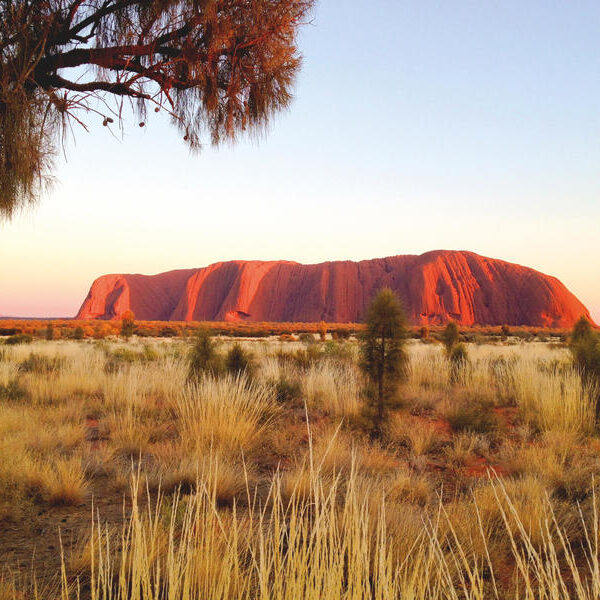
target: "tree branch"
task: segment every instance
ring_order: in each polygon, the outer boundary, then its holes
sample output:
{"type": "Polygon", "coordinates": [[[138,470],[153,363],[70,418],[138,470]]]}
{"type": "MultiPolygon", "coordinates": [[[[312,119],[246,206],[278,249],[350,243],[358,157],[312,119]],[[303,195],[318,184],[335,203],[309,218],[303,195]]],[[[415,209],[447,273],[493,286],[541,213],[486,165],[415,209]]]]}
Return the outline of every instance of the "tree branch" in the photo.
{"type": "Polygon", "coordinates": [[[140,91],[131,88],[127,83],[117,82],[95,81],[83,83],[78,83],[67,80],[58,75],[49,76],[45,83],[52,88],[60,88],[80,92],[88,92],[103,91],[122,96],[126,96],[148,100],[152,98],[149,95],[140,91]]]}
{"type": "Polygon", "coordinates": [[[121,0],[112,5],[110,4],[110,0],[106,1],[103,6],[103,7],[98,10],[87,18],[80,22],[69,30],[68,33],[71,38],[103,18],[117,11],[139,3],[139,0],[121,0]]]}

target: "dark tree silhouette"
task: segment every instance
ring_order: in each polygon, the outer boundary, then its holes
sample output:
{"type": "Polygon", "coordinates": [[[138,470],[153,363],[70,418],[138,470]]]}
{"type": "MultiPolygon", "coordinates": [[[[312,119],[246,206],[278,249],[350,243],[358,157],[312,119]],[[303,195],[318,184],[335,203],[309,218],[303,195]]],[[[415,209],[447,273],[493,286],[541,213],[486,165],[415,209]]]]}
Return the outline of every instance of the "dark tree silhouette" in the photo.
{"type": "Polygon", "coordinates": [[[123,110],[128,100],[144,126],[148,109],[167,112],[191,149],[197,150],[205,134],[214,145],[226,139],[234,140],[241,131],[262,132],[273,114],[290,105],[292,86],[301,62],[296,43],[298,29],[307,19],[315,0],[0,0],[0,217],[11,217],[17,209],[33,203],[51,175],[52,158],[58,141],[77,123],[85,128],[90,118],[97,118],[106,126],[122,126],[123,110]]]}
{"type": "Polygon", "coordinates": [[[400,301],[391,289],[385,288],[378,292],[369,305],[361,349],[361,367],[370,380],[371,386],[368,392],[367,416],[372,419],[374,436],[380,437],[387,406],[390,402],[400,381],[405,377],[408,357],[405,350],[407,331],[406,318],[400,301]]]}

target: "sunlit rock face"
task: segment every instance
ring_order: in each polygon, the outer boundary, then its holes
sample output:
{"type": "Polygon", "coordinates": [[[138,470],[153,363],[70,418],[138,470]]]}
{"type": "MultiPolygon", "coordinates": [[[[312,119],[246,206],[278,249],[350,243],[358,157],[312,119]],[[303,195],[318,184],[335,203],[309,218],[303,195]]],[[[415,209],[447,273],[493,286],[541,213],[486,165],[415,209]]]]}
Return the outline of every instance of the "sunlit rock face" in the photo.
{"type": "Polygon", "coordinates": [[[558,327],[570,327],[582,314],[589,318],[589,311],[558,279],[523,266],[480,256],[471,252],[438,250],[419,255],[403,255],[357,262],[339,261],[308,265],[284,261],[234,261],[217,263],[201,269],[179,270],[151,276],[126,274],[101,276],[95,281],[77,316],[81,319],[115,319],[131,309],[139,320],[214,321],[359,322],[364,318],[367,305],[378,289],[389,286],[401,298],[410,321],[415,324],[440,324],[453,320],[462,325],[520,325],[558,327]]]}

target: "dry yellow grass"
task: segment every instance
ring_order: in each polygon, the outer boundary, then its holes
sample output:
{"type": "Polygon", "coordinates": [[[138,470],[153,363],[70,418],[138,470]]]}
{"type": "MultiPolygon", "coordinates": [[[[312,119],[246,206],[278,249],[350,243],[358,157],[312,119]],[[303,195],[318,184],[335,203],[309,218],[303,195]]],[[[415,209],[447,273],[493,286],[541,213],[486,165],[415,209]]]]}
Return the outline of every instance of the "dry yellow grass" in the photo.
{"type": "MultiPolygon", "coordinates": [[[[391,413],[385,440],[372,439],[360,419],[362,382],[355,363],[326,356],[306,365],[274,354],[300,345],[250,343],[258,362],[255,379],[209,376],[192,385],[187,383],[186,344],[58,342],[3,348],[0,375],[0,517],[20,524],[41,506],[47,511],[60,504],[75,506],[93,493],[114,491],[116,504],[129,489],[123,527],[105,526],[101,510],[72,553],[66,552],[62,590],[57,596],[38,594],[39,600],[77,599],[77,575],[83,591],[89,582],[96,600],[180,600],[184,598],[311,599],[506,599],[590,600],[600,595],[599,523],[593,477],[600,467],[600,443],[596,437],[594,394],[569,365],[567,354],[539,344],[469,347],[470,363],[453,383],[445,357],[436,344],[411,343],[409,377],[391,413]],[[283,380],[299,381],[302,395],[288,404],[276,399],[276,384],[283,380]],[[33,354],[58,360],[46,374],[19,368],[33,354]],[[475,432],[468,427],[486,411],[502,425],[475,432]],[[474,405],[483,413],[461,413],[456,432],[446,418],[474,405]],[[499,463],[503,481],[486,478],[486,468],[499,463]],[[481,471],[468,472],[477,459],[481,471]]],[[[13,600],[19,592],[7,581],[2,592],[13,600]]]]}
{"type": "Polygon", "coordinates": [[[355,417],[362,411],[362,405],[360,395],[362,380],[358,370],[352,365],[344,365],[327,361],[323,361],[311,366],[302,378],[303,389],[309,407],[317,407],[336,417],[355,417]]]}
{"type": "Polygon", "coordinates": [[[260,437],[268,420],[276,410],[272,391],[267,387],[259,383],[249,381],[244,377],[232,377],[216,378],[208,375],[196,383],[186,386],[175,401],[178,413],[182,437],[197,447],[228,451],[250,451],[259,443],[260,437]]]}

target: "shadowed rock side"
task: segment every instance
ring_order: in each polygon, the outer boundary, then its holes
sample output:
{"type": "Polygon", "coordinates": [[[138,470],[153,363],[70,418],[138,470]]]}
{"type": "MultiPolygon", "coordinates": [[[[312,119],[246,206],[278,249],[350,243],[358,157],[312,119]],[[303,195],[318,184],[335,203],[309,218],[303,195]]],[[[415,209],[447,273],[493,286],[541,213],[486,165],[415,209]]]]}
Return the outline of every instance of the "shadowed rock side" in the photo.
{"type": "Polygon", "coordinates": [[[105,275],[95,281],[77,316],[78,319],[115,318],[130,309],[140,320],[225,321],[357,322],[362,320],[369,301],[378,289],[390,286],[404,302],[409,318],[413,323],[440,324],[453,320],[463,325],[517,325],[570,327],[582,314],[589,318],[589,311],[559,280],[529,268],[463,251],[433,251],[420,255],[406,255],[357,262],[341,261],[309,265],[283,261],[234,261],[213,264],[205,268],[173,271],[152,276],[136,275],[105,275]]]}

